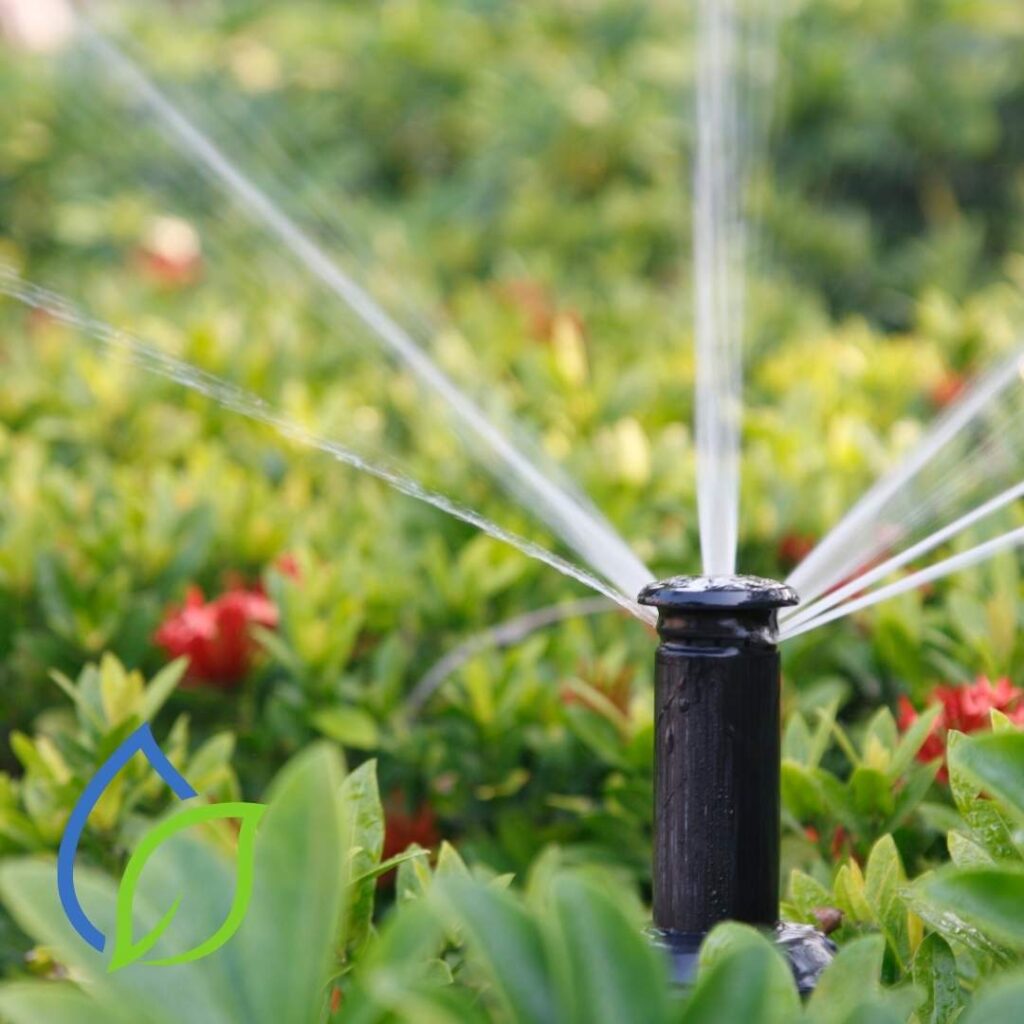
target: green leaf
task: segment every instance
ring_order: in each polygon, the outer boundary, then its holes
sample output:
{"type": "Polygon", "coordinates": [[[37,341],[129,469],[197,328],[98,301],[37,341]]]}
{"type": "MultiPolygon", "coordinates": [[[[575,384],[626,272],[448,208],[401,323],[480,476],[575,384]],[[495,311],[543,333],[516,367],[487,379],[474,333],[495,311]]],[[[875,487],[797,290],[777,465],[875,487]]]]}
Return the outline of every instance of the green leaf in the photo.
{"type": "Polygon", "coordinates": [[[962,997],[955,957],[947,942],[939,935],[934,933],[924,938],[915,955],[913,965],[913,978],[916,986],[924,994],[924,998],[917,1008],[917,1014],[921,1024],[942,1024],[953,1019],[962,1004],[962,997]]]}
{"type": "Polygon", "coordinates": [[[977,994],[962,1016],[958,1019],[958,1024],[1019,1024],[1024,1006],[1024,974],[1019,972],[1000,978],[977,994]]]}
{"type": "Polygon", "coordinates": [[[561,873],[553,879],[546,897],[550,900],[550,914],[544,919],[553,954],[551,959],[562,979],[562,1021],[584,1024],[617,1024],[631,1020],[656,1023],[667,1020],[669,1010],[667,965],[663,956],[646,939],[620,905],[595,881],[561,873]]]}
{"type": "Polygon", "coordinates": [[[132,910],[135,893],[142,871],[148,859],[161,844],[180,831],[208,821],[235,818],[242,821],[238,839],[237,866],[234,899],[230,910],[221,927],[205,941],[191,949],[171,956],[149,961],[155,965],[166,966],[189,962],[209,955],[230,939],[240,926],[247,910],[252,891],[255,830],[266,808],[260,804],[238,802],[190,807],[164,820],[147,832],[129,859],[119,888],[113,951],[108,970],[114,972],[145,956],[158,941],[177,912],[181,896],[176,897],[170,908],[151,931],[138,941],[133,940],[132,910]]]}
{"type": "Polygon", "coordinates": [[[794,761],[785,758],[781,765],[781,792],[784,805],[797,821],[804,822],[816,817],[824,812],[825,806],[820,787],[815,776],[794,761]]]}
{"type": "Polygon", "coordinates": [[[396,869],[406,862],[415,859],[421,859],[429,857],[429,851],[417,847],[408,849],[383,861],[371,869],[352,879],[352,885],[375,879],[396,869]]]}
{"type": "Polygon", "coordinates": [[[136,713],[137,706],[142,696],[142,680],[138,673],[126,671],[120,661],[111,654],[103,654],[100,665],[100,694],[106,722],[111,726],[117,726],[136,713]]]}
{"type": "Polygon", "coordinates": [[[1024,952],[1024,867],[1016,865],[1005,865],[1001,867],[949,868],[935,873],[918,882],[917,886],[928,900],[981,929],[999,942],[1024,952]]]}
{"type": "Polygon", "coordinates": [[[1019,854],[1013,842],[1009,825],[1003,814],[994,802],[979,796],[979,785],[972,774],[962,762],[971,741],[962,733],[951,731],[947,738],[947,760],[951,793],[958,810],[975,837],[995,859],[1019,859],[1019,854]]]}
{"type": "Polygon", "coordinates": [[[384,814],[379,795],[376,771],[376,761],[372,760],[365,763],[346,777],[340,789],[340,799],[346,807],[352,830],[351,860],[349,866],[351,880],[348,904],[348,940],[358,949],[370,936],[375,897],[375,881],[384,843],[384,814]]]}
{"type": "Polygon", "coordinates": [[[438,956],[444,941],[441,923],[433,909],[424,902],[417,902],[388,917],[378,937],[355,968],[352,985],[345,998],[339,1020],[347,1024],[382,1024],[393,1021],[422,1021],[427,1024],[483,1024],[485,1019],[481,1011],[469,1002],[476,994],[448,988],[450,973],[444,968],[438,969],[438,956]]]}
{"type": "Polygon", "coordinates": [[[889,770],[890,778],[896,779],[908,769],[930,733],[933,726],[943,709],[941,704],[923,710],[903,735],[893,753],[889,770]]]}
{"type": "MultiPolygon", "coordinates": [[[[212,1024],[233,1024],[233,1017],[244,1008],[225,1003],[213,984],[205,978],[211,964],[232,948],[230,943],[219,954],[202,961],[176,967],[134,965],[111,975],[107,970],[107,957],[86,945],[67,921],[57,897],[55,866],[42,860],[6,860],[0,870],[0,890],[4,903],[21,928],[38,943],[46,947],[83,982],[82,994],[90,1000],[91,1012],[77,1019],[76,1024],[92,1024],[109,1020],[169,1024],[178,1024],[182,1020],[208,1021],[212,1024]],[[117,1012],[106,1015],[112,1007],[117,1012]]],[[[111,880],[84,866],[75,870],[76,889],[84,906],[104,932],[114,924],[117,893],[111,880]]],[[[149,887],[151,873],[159,877],[161,869],[187,845],[199,851],[203,846],[191,832],[168,844],[143,882],[144,889],[149,887]]],[[[140,897],[138,910],[148,923],[158,920],[159,912],[151,909],[147,900],[140,897]]],[[[208,882],[205,871],[197,872],[192,862],[193,882],[205,896],[208,882]]],[[[203,900],[189,901],[190,910],[204,909],[203,900]]],[[[42,1014],[33,1019],[33,1024],[50,1020],[42,1014]]],[[[167,890],[158,886],[160,896],[167,890]]],[[[206,929],[200,939],[211,933],[206,929]]]]}
{"type": "Polygon", "coordinates": [[[151,721],[178,685],[188,665],[188,659],[183,657],[177,659],[166,666],[151,679],[145,689],[138,706],[138,716],[143,721],[151,721]]]}
{"type": "Polygon", "coordinates": [[[848,787],[855,812],[867,818],[889,816],[894,810],[894,800],[890,781],[887,775],[880,770],[862,765],[854,770],[848,782],[848,787]]]}
{"type": "MultiPolygon", "coordinates": [[[[399,865],[396,881],[396,900],[400,905],[417,899],[425,894],[429,889],[433,877],[428,860],[424,857],[412,857],[399,865]]],[[[417,844],[412,844],[405,853],[427,853],[417,844]]]]}
{"type": "Polygon", "coordinates": [[[791,1024],[800,1017],[800,1002],[789,967],[771,943],[762,937],[758,943],[748,938],[721,956],[714,959],[711,966],[699,974],[697,982],[680,1018],[681,1024],[722,1024],[726,1022],[742,1022],[746,1024],[791,1024]]]}
{"type": "Polygon", "coordinates": [[[992,858],[981,846],[965,835],[956,831],[950,831],[947,836],[947,845],[952,862],[958,867],[964,868],[982,866],[988,866],[994,863],[992,858]]]}
{"type": "Polygon", "coordinates": [[[351,826],[341,797],[342,767],[336,746],[317,742],[290,761],[273,782],[257,842],[254,888],[250,909],[235,942],[228,947],[248,1005],[256,1010],[250,1024],[278,1024],[318,1019],[324,993],[323,986],[343,931],[339,923],[345,920],[351,826]]]}
{"type": "Polygon", "coordinates": [[[96,1024],[99,1020],[106,1024],[146,1024],[154,1018],[148,1017],[144,1020],[118,1007],[113,1000],[104,1000],[101,1005],[70,983],[38,982],[18,982],[0,986],[0,1012],[9,1024],[96,1024]]]}
{"type": "Polygon", "coordinates": [[[442,841],[439,850],[435,872],[435,876],[439,879],[453,876],[470,877],[469,869],[453,845],[447,841],[442,841]]]}
{"type": "Polygon", "coordinates": [[[560,1011],[543,953],[544,945],[540,931],[516,897],[503,890],[486,887],[469,879],[454,877],[435,881],[429,895],[440,916],[464,935],[469,954],[491,982],[513,1020],[522,1024],[563,1024],[564,1019],[560,1011]]]}
{"type": "Polygon", "coordinates": [[[1024,821],[1024,731],[1003,731],[966,738],[957,745],[956,758],[959,769],[999,802],[1003,808],[1019,819],[1024,821]]]}
{"type": "Polygon", "coordinates": [[[366,750],[375,749],[379,744],[379,732],[376,721],[370,714],[358,708],[337,706],[319,710],[314,713],[311,720],[314,727],[324,735],[347,747],[366,750]]]}
{"type": "Polygon", "coordinates": [[[807,1005],[808,1017],[817,1024],[845,1024],[861,1004],[879,991],[885,944],[883,936],[871,935],[852,941],[841,949],[833,962],[824,971],[807,1005]]]}
{"type": "Polygon", "coordinates": [[[794,868],[790,875],[789,884],[789,900],[796,908],[802,919],[809,922],[814,920],[812,911],[817,908],[831,905],[833,901],[831,893],[820,883],[810,876],[794,868]]]}
{"type": "Polygon", "coordinates": [[[891,835],[885,835],[877,841],[869,856],[865,876],[865,896],[895,955],[902,961],[906,959],[906,911],[900,892],[906,880],[896,845],[891,835]]]}
{"type": "Polygon", "coordinates": [[[896,798],[892,813],[882,826],[883,832],[893,832],[902,826],[919,807],[924,797],[930,789],[940,767],[940,762],[934,761],[927,764],[918,764],[904,776],[903,784],[896,790],[896,798]]]}

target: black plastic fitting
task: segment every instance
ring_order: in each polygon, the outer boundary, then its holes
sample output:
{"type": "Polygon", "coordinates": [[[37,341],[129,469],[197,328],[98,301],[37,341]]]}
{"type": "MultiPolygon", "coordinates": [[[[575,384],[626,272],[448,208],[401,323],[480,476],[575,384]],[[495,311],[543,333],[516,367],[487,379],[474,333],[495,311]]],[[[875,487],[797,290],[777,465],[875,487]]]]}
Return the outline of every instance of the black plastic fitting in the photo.
{"type": "Polygon", "coordinates": [[[779,866],[780,662],[776,643],[777,609],[798,603],[797,595],[786,584],[751,576],[706,577],[682,576],[645,586],[638,601],[659,611],[655,685],[655,822],[653,880],[654,927],[697,938],[723,919],[774,928],[778,918],[779,866]]]}

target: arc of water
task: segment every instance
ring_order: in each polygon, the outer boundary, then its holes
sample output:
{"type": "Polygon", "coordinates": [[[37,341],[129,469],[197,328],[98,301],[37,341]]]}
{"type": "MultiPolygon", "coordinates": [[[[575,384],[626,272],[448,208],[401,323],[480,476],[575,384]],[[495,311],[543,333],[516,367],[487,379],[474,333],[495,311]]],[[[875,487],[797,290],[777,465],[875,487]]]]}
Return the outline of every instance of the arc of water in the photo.
{"type": "Polygon", "coordinates": [[[1013,502],[1024,495],[1024,482],[1020,482],[949,524],[906,550],[831,592],[819,600],[799,609],[798,613],[786,620],[780,635],[783,640],[803,622],[810,621],[839,604],[846,598],[865,590],[868,586],[910,563],[968,528],[975,523],[1013,502]]]}
{"type": "Polygon", "coordinates": [[[737,54],[737,14],[734,0],[700,0],[698,11],[697,148],[694,181],[694,280],[696,296],[695,350],[696,355],[695,431],[698,480],[698,514],[704,575],[734,574],[738,531],[739,474],[744,286],[743,277],[744,233],[740,207],[739,129],[735,78],[737,54]]]}
{"type": "Polygon", "coordinates": [[[939,579],[954,572],[967,568],[1008,549],[1024,545],[1024,526],[938,562],[891,584],[873,591],[791,629],[783,629],[781,639],[789,639],[862,609],[939,579]]]}
{"type": "Polygon", "coordinates": [[[336,441],[317,436],[284,417],[263,399],[146,343],[83,313],[62,297],[25,281],[10,267],[0,263],[0,291],[34,308],[44,310],[59,322],[83,330],[103,344],[123,353],[136,364],[213,399],[228,408],[252,420],[265,424],[287,438],[330,455],[337,460],[376,478],[399,492],[428,504],[470,525],[604,595],[643,621],[654,622],[654,611],[641,606],[611,585],[540,546],[492,522],[474,510],[458,504],[445,496],[429,490],[414,480],[389,468],[371,462],[336,441]]]}
{"type": "MultiPolygon", "coordinates": [[[[1006,388],[1020,379],[1024,366],[1024,346],[1017,349],[980,379],[937,420],[913,450],[891,471],[876,482],[789,576],[787,582],[808,602],[818,597],[884,548],[894,538],[872,535],[885,508],[921,469],[955,438],[1006,388]]],[[[799,613],[780,616],[783,622],[799,613]]]]}
{"type": "Polygon", "coordinates": [[[653,575],[602,517],[553,483],[493,425],[480,408],[438,367],[405,330],[388,315],[363,288],[346,273],[319,244],[279,207],[159,90],[141,69],[84,17],[80,16],[82,38],[139,101],[154,113],[198,164],[205,168],[327,288],[343,302],[382,344],[410,369],[425,388],[442,398],[459,424],[498,461],[497,481],[514,491],[527,509],[538,514],[599,573],[626,594],[635,594],[653,575]]]}

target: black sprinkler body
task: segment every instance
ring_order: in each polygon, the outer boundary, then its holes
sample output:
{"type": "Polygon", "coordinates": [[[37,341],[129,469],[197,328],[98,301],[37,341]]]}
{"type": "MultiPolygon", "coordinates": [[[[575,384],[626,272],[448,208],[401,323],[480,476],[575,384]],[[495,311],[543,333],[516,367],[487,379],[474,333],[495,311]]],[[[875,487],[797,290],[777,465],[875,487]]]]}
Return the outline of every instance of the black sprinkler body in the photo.
{"type": "Polygon", "coordinates": [[[653,916],[657,939],[671,951],[678,980],[692,977],[699,942],[714,925],[727,919],[772,929],[778,928],[780,819],[780,661],[777,642],[777,610],[799,603],[796,593],[783,583],[752,576],[699,577],[681,576],[648,585],[639,595],[639,602],[659,610],[655,680],[655,722],[653,916]]]}

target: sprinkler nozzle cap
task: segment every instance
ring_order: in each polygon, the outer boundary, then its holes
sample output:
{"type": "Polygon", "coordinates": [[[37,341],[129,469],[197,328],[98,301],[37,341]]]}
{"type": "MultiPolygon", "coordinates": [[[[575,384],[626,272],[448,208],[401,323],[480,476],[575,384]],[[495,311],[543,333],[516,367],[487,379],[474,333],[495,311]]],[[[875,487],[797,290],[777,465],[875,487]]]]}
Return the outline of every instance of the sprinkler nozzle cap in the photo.
{"type": "Polygon", "coordinates": [[[765,578],[747,575],[713,576],[684,575],[650,583],[638,595],[638,603],[667,611],[680,610],[732,610],[767,611],[798,604],[799,598],[795,591],[785,583],[765,578]]]}

